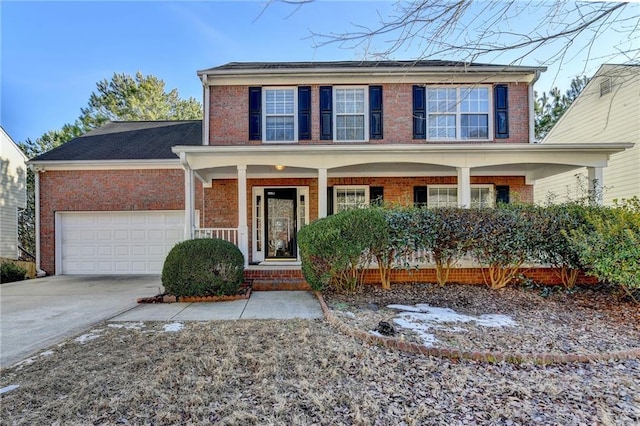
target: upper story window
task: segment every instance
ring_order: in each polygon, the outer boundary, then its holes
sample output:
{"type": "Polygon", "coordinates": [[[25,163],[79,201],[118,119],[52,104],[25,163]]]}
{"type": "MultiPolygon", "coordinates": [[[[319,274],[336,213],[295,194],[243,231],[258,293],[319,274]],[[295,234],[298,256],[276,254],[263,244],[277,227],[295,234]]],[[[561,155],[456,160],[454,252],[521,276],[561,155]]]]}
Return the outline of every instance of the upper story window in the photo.
{"type": "Polygon", "coordinates": [[[490,87],[426,87],[426,134],[428,140],[489,140],[491,131],[490,118],[490,87]]]}
{"type": "Polygon", "coordinates": [[[368,101],[368,87],[336,87],[333,88],[334,92],[334,140],[338,141],[359,142],[369,140],[368,129],[368,114],[369,110],[368,101]]]}
{"type": "Polygon", "coordinates": [[[291,88],[279,87],[277,88],[263,88],[263,136],[264,142],[295,142],[297,139],[297,92],[296,88],[291,88]]]}

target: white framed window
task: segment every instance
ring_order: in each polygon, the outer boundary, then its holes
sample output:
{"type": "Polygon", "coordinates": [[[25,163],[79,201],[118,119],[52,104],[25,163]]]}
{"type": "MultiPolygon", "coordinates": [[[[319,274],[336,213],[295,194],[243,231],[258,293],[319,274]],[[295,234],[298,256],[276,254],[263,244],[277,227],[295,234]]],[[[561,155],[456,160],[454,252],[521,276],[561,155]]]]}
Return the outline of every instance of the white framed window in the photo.
{"type": "Polygon", "coordinates": [[[333,86],[333,97],[334,101],[333,110],[334,141],[339,142],[360,142],[369,140],[368,129],[368,113],[369,109],[368,100],[368,87],[364,86],[333,86]]]}
{"type": "Polygon", "coordinates": [[[355,186],[334,186],[334,213],[340,213],[340,212],[357,208],[363,208],[369,204],[369,187],[366,185],[359,185],[355,186]]]}
{"type": "MultiPolygon", "coordinates": [[[[456,185],[431,185],[427,187],[427,207],[454,207],[458,206],[458,189],[456,185]]],[[[471,200],[470,207],[474,208],[495,207],[495,202],[494,190],[492,185],[471,185],[471,200]]]]}
{"type": "Polygon", "coordinates": [[[263,142],[297,142],[297,87],[263,87],[262,104],[263,115],[262,126],[263,142]]]}
{"type": "Polygon", "coordinates": [[[460,87],[440,86],[431,87],[427,86],[426,90],[427,128],[427,139],[432,140],[489,140],[492,136],[493,125],[490,118],[491,104],[491,86],[460,87]]]}

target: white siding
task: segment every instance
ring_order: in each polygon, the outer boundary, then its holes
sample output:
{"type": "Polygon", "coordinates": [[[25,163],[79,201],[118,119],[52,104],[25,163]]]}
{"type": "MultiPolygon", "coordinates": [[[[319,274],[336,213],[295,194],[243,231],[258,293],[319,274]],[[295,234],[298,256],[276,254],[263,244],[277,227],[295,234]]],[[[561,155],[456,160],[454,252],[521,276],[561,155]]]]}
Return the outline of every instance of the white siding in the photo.
{"type": "MultiPolygon", "coordinates": [[[[628,142],[636,144],[633,148],[611,156],[609,164],[603,171],[603,184],[605,189],[603,200],[605,204],[612,204],[614,199],[628,198],[640,195],[640,66],[623,66],[603,65],[570,108],[549,133],[542,143],[601,143],[628,142]],[[611,82],[611,92],[601,96],[600,91],[601,83],[608,78],[611,82]]],[[[536,181],[534,188],[535,202],[545,202],[550,192],[557,196],[559,202],[566,198],[567,188],[574,198],[576,194],[576,174],[580,173],[586,176],[586,169],[580,169],[575,171],[536,181]]]]}
{"type": "Polygon", "coordinates": [[[23,154],[0,126],[0,167],[1,171],[0,182],[0,257],[16,258],[18,253],[18,239],[17,235],[18,226],[17,219],[18,209],[26,208],[26,158],[23,154]]]}

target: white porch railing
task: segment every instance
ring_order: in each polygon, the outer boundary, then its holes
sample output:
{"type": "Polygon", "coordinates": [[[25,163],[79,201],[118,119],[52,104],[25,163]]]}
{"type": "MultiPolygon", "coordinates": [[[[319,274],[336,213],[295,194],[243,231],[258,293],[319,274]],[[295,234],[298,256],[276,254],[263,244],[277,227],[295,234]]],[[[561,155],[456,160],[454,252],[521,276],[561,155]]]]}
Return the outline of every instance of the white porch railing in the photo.
{"type": "Polygon", "coordinates": [[[224,240],[232,243],[238,246],[238,232],[237,228],[196,228],[194,231],[194,239],[205,238],[215,238],[224,240]]]}

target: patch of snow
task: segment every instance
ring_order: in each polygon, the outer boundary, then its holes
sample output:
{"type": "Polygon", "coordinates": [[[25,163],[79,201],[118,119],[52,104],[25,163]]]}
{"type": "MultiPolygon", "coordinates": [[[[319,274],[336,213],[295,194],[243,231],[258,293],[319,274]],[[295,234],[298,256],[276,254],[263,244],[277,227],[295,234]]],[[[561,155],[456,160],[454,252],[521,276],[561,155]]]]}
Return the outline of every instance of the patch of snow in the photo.
{"type": "Polygon", "coordinates": [[[33,357],[31,357],[17,363],[12,366],[16,368],[16,370],[20,370],[26,366],[29,365],[33,364],[35,362],[35,358],[33,357]]]}
{"type": "Polygon", "coordinates": [[[388,308],[400,311],[393,321],[400,327],[414,331],[422,340],[425,346],[433,346],[437,343],[437,339],[428,331],[435,329],[445,329],[451,332],[461,332],[466,331],[464,328],[450,325],[442,325],[453,323],[464,323],[475,322],[478,326],[493,327],[515,326],[518,324],[510,317],[505,315],[495,314],[484,314],[477,317],[468,315],[460,314],[449,308],[432,307],[425,304],[418,304],[414,306],[400,305],[389,305],[388,308]]]}
{"type": "Polygon", "coordinates": [[[94,340],[102,336],[98,334],[87,333],[80,336],[75,339],[75,341],[81,344],[83,344],[89,341],[94,340]]]}
{"type": "Polygon", "coordinates": [[[177,322],[173,322],[175,323],[165,324],[163,328],[165,332],[176,332],[181,331],[184,327],[183,323],[177,322]]]}
{"type": "Polygon", "coordinates": [[[41,355],[39,356],[49,356],[54,354],[54,351],[52,350],[48,350],[39,354],[41,355]]]}
{"type": "Polygon", "coordinates": [[[110,323],[106,326],[112,328],[120,329],[137,330],[141,329],[145,327],[144,323],[140,322],[125,322],[123,323],[110,323]]]}
{"type": "Polygon", "coordinates": [[[11,391],[16,389],[21,385],[9,385],[2,388],[0,388],[0,395],[11,391]]]}

